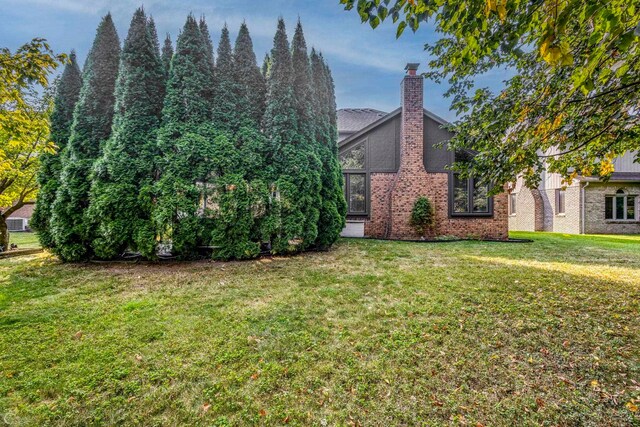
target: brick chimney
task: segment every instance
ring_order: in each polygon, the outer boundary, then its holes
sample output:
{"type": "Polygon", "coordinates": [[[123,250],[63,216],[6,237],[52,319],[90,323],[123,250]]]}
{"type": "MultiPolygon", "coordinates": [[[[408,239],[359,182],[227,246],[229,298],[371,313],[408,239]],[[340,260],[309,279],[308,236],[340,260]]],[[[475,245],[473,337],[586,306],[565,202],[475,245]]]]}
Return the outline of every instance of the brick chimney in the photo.
{"type": "Polygon", "coordinates": [[[423,102],[423,76],[417,75],[418,63],[409,63],[405,68],[406,74],[401,84],[401,95],[402,117],[400,147],[400,172],[424,172],[423,151],[423,129],[424,125],[423,102]]]}
{"type": "Polygon", "coordinates": [[[430,185],[429,178],[424,166],[423,153],[424,137],[423,133],[424,125],[423,94],[423,76],[417,75],[418,63],[408,63],[405,69],[406,73],[401,84],[401,106],[400,159],[399,169],[390,189],[390,199],[387,225],[385,231],[385,237],[403,239],[418,238],[409,223],[412,208],[417,197],[428,194],[430,185]]]}

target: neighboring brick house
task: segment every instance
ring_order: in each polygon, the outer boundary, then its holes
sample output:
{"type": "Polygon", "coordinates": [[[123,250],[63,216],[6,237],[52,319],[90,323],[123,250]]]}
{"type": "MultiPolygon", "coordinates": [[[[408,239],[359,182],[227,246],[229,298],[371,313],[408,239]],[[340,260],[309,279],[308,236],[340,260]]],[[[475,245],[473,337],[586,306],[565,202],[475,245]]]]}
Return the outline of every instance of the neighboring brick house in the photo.
{"type": "Polygon", "coordinates": [[[615,171],[606,183],[596,177],[578,177],[571,185],[566,186],[558,174],[543,173],[539,187],[534,189],[526,188],[522,179],[518,180],[509,195],[509,229],[513,231],[546,231],[573,234],[640,234],[640,164],[634,162],[635,153],[628,153],[614,161],[615,171]]]}
{"type": "Polygon", "coordinates": [[[506,239],[508,235],[507,194],[503,193],[487,198],[487,187],[475,183],[473,179],[460,179],[447,168],[455,159],[455,154],[447,149],[446,143],[451,137],[451,133],[442,127],[446,122],[423,108],[423,78],[416,73],[419,64],[407,64],[407,74],[401,83],[401,108],[384,115],[377,110],[365,109],[338,110],[338,129],[342,137],[339,143],[339,153],[345,179],[345,195],[348,205],[347,226],[343,232],[344,236],[407,239],[419,238],[408,222],[416,198],[426,196],[435,207],[436,224],[431,237],[441,236],[506,239]],[[372,121],[356,131],[352,129],[359,111],[363,113],[363,122],[372,121]]]}
{"type": "Polygon", "coordinates": [[[7,225],[10,232],[23,231],[30,231],[29,222],[33,214],[35,207],[35,202],[27,202],[25,204],[10,215],[7,220],[7,225]]]}

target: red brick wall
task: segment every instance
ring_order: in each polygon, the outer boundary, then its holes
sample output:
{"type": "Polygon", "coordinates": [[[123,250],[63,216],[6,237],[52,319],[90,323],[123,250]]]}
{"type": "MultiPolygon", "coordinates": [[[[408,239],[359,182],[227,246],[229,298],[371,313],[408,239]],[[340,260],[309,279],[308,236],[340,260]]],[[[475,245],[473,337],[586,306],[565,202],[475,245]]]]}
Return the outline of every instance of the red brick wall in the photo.
{"type": "Polygon", "coordinates": [[[427,237],[444,236],[452,236],[462,238],[480,238],[503,239],[508,237],[508,195],[504,193],[494,196],[494,215],[490,217],[467,217],[449,218],[448,191],[448,173],[429,173],[425,172],[420,176],[414,176],[415,181],[409,186],[407,181],[397,181],[394,191],[392,217],[394,221],[388,236],[389,203],[390,189],[396,177],[396,173],[371,173],[370,192],[371,197],[370,208],[370,219],[365,222],[365,236],[379,238],[391,238],[404,240],[419,239],[409,224],[410,214],[416,199],[421,196],[427,197],[433,204],[436,217],[436,224],[433,234],[427,237]]]}
{"type": "Polygon", "coordinates": [[[396,173],[372,173],[370,176],[370,219],[365,222],[365,237],[385,238],[388,224],[390,190],[392,183],[396,176],[396,173]]]}

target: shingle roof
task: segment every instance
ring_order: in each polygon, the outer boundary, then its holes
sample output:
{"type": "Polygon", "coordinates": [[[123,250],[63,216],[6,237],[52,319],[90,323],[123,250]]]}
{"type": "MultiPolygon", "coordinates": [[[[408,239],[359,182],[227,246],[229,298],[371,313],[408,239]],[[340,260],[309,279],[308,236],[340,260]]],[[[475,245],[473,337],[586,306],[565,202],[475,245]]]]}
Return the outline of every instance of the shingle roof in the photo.
{"type": "MultiPolygon", "coordinates": [[[[640,182],[640,173],[634,172],[613,172],[607,182],[633,182],[637,181],[640,182]]],[[[579,179],[586,181],[601,181],[600,177],[595,176],[593,177],[583,177],[579,179]]]]}
{"type": "Polygon", "coordinates": [[[356,132],[362,129],[372,123],[385,116],[387,113],[379,110],[368,108],[349,108],[345,109],[339,109],[337,112],[338,121],[337,122],[339,134],[348,134],[356,132]]]}

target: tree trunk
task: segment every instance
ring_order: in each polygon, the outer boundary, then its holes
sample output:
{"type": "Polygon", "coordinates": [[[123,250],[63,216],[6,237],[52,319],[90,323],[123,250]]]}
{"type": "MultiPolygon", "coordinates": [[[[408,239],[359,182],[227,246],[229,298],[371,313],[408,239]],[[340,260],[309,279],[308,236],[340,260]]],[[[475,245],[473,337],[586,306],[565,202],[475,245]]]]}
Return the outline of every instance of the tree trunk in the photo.
{"type": "Polygon", "coordinates": [[[8,227],[6,222],[6,218],[4,215],[0,215],[0,252],[3,251],[8,251],[9,245],[9,234],[8,227]]]}

